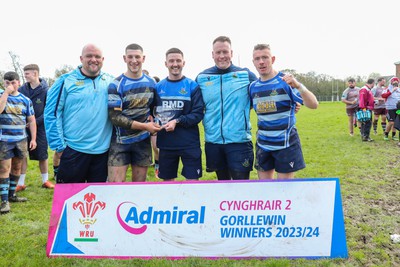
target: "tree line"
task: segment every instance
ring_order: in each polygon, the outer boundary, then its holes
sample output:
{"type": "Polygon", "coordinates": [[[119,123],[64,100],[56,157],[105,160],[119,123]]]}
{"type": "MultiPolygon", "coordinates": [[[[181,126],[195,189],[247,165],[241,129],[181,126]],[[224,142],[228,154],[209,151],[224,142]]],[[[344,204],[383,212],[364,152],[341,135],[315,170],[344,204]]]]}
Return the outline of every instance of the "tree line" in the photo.
{"type": "MultiPolygon", "coordinates": [[[[340,101],[342,93],[347,87],[347,81],[350,77],[355,79],[358,87],[362,87],[368,78],[376,79],[381,76],[379,73],[371,73],[368,77],[357,75],[348,76],[344,79],[339,79],[327,74],[320,74],[313,71],[305,73],[299,73],[292,69],[285,69],[281,72],[293,74],[297,80],[304,84],[308,89],[314,93],[319,101],[340,101]]],[[[50,87],[55,81],[55,80],[63,74],[69,72],[75,68],[66,64],[55,70],[53,77],[40,77],[45,79],[50,87]]],[[[23,67],[20,61],[19,56],[14,54],[13,52],[9,52],[11,59],[11,63],[13,67],[13,70],[19,74],[21,79],[21,83],[25,82],[23,74],[23,67]]],[[[0,69],[0,88],[4,90],[4,83],[3,78],[5,71],[0,69]]]]}

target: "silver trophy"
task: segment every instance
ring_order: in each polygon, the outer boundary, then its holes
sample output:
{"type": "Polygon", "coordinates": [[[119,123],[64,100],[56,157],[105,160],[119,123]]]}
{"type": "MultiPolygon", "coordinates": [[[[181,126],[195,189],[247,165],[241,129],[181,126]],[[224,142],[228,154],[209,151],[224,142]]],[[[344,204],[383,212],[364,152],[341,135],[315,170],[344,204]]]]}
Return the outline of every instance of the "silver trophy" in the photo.
{"type": "Polygon", "coordinates": [[[159,106],[155,106],[154,109],[153,113],[156,119],[156,122],[159,123],[160,126],[164,126],[166,124],[173,118],[175,114],[175,110],[172,109],[167,107],[159,106]]]}

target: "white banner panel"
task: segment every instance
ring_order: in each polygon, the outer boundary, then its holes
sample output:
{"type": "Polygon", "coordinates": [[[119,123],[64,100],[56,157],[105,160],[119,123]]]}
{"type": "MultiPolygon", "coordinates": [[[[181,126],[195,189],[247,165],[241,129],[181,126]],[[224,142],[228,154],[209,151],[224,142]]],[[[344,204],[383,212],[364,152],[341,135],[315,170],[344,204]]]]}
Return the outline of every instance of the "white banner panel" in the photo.
{"type": "Polygon", "coordinates": [[[339,183],[337,178],[308,179],[281,181],[260,181],[256,180],[228,182],[213,181],[161,183],[122,183],[84,184],[57,184],[55,190],[49,232],[47,255],[53,256],[133,258],[166,257],[172,258],[193,257],[228,257],[232,258],[265,257],[304,257],[308,258],[331,257],[347,257],[347,250],[339,183]]]}

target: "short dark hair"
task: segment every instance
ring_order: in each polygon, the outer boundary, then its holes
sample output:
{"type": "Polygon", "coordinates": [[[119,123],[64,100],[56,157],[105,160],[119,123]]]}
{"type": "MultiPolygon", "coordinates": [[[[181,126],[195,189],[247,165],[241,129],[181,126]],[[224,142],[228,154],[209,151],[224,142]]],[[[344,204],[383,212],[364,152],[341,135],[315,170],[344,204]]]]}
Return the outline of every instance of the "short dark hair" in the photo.
{"type": "Polygon", "coordinates": [[[153,76],[153,79],[158,83],[160,80],[161,79],[157,76],[153,76]]]}
{"type": "Polygon", "coordinates": [[[354,78],[350,78],[349,77],[348,82],[355,82],[355,79],[354,78]]]}
{"type": "Polygon", "coordinates": [[[231,46],[231,41],[229,37],[225,36],[221,36],[217,37],[213,42],[213,46],[216,42],[228,42],[231,46]]]}
{"type": "Polygon", "coordinates": [[[168,56],[168,55],[173,53],[177,53],[182,55],[183,58],[184,54],[183,53],[180,49],[176,48],[171,48],[166,51],[166,56],[168,56]]]}
{"type": "Polygon", "coordinates": [[[143,52],[143,49],[140,45],[133,43],[131,44],[130,44],[126,47],[125,52],[128,50],[139,50],[143,52]]]}
{"type": "Polygon", "coordinates": [[[266,49],[270,50],[271,49],[269,44],[257,44],[256,46],[255,44],[253,51],[258,50],[262,50],[266,49]]]}
{"type": "Polygon", "coordinates": [[[23,71],[34,70],[38,71],[39,73],[39,66],[36,64],[30,64],[26,65],[23,69],[23,71]]]}
{"type": "Polygon", "coordinates": [[[374,84],[375,82],[375,80],[371,78],[370,77],[367,81],[367,84],[374,84]]]}
{"type": "Polygon", "coordinates": [[[385,78],[383,77],[379,77],[377,80],[377,82],[379,82],[383,80],[385,80],[385,78]]]}
{"type": "Polygon", "coordinates": [[[19,74],[13,71],[9,71],[10,72],[6,72],[4,75],[4,80],[10,81],[17,80],[19,81],[20,79],[19,74]]]}

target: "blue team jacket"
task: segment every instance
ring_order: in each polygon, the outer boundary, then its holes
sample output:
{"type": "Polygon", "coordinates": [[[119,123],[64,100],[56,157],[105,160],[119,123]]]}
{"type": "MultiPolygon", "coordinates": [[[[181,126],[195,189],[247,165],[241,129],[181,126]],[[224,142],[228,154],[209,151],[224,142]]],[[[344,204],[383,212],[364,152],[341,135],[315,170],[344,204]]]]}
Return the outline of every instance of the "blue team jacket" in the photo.
{"type": "Polygon", "coordinates": [[[112,131],[112,124],[108,117],[108,85],[112,82],[113,78],[110,74],[102,73],[94,79],[84,76],[79,67],[69,73],[62,75],[53,85],[49,90],[47,96],[47,101],[44,113],[44,119],[47,139],[51,149],[60,152],[64,150],[66,146],[83,153],[92,154],[100,154],[106,152],[109,148],[112,131]]]}
{"type": "Polygon", "coordinates": [[[232,65],[227,69],[221,70],[215,66],[202,72],[197,76],[196,81],[200,86],[205,106],[205,114],[203,119],[203,123],[205,131],[205,141],[211,143],[219,144],[240,143],[251,141],[250,106],[250,100],[248,90],[249,84],[258,78],[250,70],[232,65]]]}

